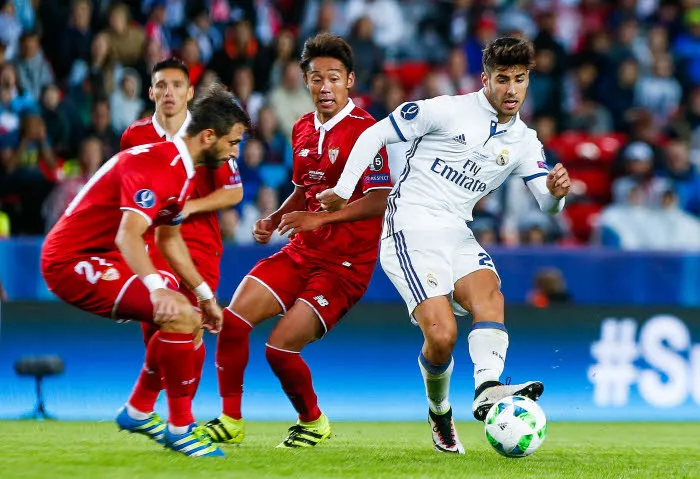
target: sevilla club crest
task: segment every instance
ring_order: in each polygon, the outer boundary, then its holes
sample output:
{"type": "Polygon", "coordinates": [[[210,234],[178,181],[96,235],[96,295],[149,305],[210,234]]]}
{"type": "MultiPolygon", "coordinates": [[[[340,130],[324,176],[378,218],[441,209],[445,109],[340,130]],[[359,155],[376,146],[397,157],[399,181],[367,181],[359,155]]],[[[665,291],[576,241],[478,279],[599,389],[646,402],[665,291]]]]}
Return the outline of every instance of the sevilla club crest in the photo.
{"type": "Polygon", "coordinates": [[[329,158],[331,163],[333,164],[336,162],[339,152],[339,148],[329,148],[328,153],[329,158]]]}

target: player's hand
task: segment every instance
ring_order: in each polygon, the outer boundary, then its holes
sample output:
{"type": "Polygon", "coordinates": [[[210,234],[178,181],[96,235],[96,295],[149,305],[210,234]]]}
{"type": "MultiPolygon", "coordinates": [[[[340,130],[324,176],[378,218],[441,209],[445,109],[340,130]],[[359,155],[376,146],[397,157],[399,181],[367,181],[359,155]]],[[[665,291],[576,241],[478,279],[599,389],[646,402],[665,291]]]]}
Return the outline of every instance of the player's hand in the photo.
{"type": "Polygon", "coordinates": [[[153,319],[155,324],[160,325],[174,321],[179,317],[185,313],[185,308],[191,308],[191,306],[185,297],[181,294],[175,291],[167,289],[157,289],[150,293],[150,298],[153,305],[154,317],[153,319]]]}
{"type": "Polygon", "coordinates": [[[181,211],[182,218],[183,222],[185,220],[193,213],[194,209],[190,201],[187,201],[181,211]]]}
{"type": "Polygon", "coordinates": [[[557,163],[553,169],[548,173],[546,185],[551,194],[555,197],[559,199],[563,198],[568,194],[571,187],[571,183],[568,172],[564,166],[561,163],[557,163]]]}
{"type": "Polygon", "coordinates": [[[263,244],[267,244],[270,240],[271,236],[275,229],[273,222],[270,218],[264,218],[257,221],[256,222],[253,229],[253,236],[256,242],[263,244]]]}
{"type": "Polygon", "coordinates": [[[306,212],[299,211],[295,212],[284,214],[278,228],[280,235],[284,235],[291,230],[290,237],[298,233],[316,230],[325,224],[325,219],[326,213],[314,212],[306,212]]]}
{"type": "Polygon", "coordinates": [[[212,299],[199,302],[199,306],[202,312],[202,327],[207,330],[213,333],[218,333],[221,329],[223,321],[223,316],[222,311],[214,297],[212,299]]]}
{"type": "Polygon", "coordinates": [[[321,203],[322,210],[331,211],[337,211],[343,208],[347,205],[347,200],[346,200],[335,194],[334,190],[331,187],[316,195],[317,200],[321,203]]]}

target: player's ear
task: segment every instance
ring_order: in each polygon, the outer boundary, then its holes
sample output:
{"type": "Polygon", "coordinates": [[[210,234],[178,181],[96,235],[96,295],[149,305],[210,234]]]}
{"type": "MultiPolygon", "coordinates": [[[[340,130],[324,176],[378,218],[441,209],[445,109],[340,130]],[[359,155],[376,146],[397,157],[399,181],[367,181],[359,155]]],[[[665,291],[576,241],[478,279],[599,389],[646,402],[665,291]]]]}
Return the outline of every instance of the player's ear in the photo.
{"type": "Polygon", "coordinates": [[[355,74],[354,72],[350,72],[348,75],[348,77],[347,88],[351,90],[354,85],[355,79],[355,74]]]}
{"type": "Polygon", "coordinates": [[[486,72],[482,72],[481,75],[481,79],[483,87],[486,88],[488,87],[488,82],[489,78],[486,72]]]}
{"type": "Polygon", "coordinates": [[[152,86],[149,86],[148,95],[150,100],[154,102],[155,102],[155,99],[153,95],[153,90],[152,86]]]}
{"type": "Polygon", "coordinates": [[[187,97],[186,96],[188,104],[193,98],[194,96],[194,86],[190,85],[188,88],[187,97]]]}
{"type": "Polygon", "coordinates": [[[200,137],[203,144],[207,146],[211,146],[212,144],[216,143],[217,139],[216,132],[212,129],[206,129],[204,130],[203,130],[200,137]]]}

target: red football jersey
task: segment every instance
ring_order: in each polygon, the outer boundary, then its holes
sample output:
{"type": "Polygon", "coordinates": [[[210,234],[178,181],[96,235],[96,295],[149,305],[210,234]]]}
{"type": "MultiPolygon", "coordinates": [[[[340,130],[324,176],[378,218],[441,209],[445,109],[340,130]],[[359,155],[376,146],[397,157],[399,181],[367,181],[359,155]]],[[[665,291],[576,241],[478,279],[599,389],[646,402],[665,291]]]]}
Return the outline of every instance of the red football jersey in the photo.
{"type": "MultiPolygon", "coordinates": [[[[294,158],[293,182],[296,186],[305,187],[307,210],[313,212],[321,211],[320,203],[316,199],[317,194],[336,185],[352,149],[359,135],[376,122],[369,113],[355,106],[350,99],[348,105],[323,125],[314,112],[306,114],[295,123],[292,134],[292,142],[294,158]]],[[[319,259],[341,265],[371,263],[376,261],[382,226],[382,216],[374,218],[326,225],[314,231],[297,234],[284,249],[295,260],[302,261],[305,256],[319,259]]],[[[392,189],[386,151],[382,149],[364,174],[349,202],[355,201],[372,189],[392,189]]]]}
{"type": "MultiPolygon", "coordinates": [[[[159,124],[155,115],[151,116],[153,117],[138,120],[133,123],[126,129],[122,135],[120,143],[120,149],[123,150],[136,146],[164,141],[172,141],[173,137],[170,137],[160,124],[159,124]]],[[[191,116],[188,110],[187,116],[183,124],[175,135],[175,137],[183,137],[188,126],[191,120],[191,116]]]]}
{"type": "Polygon", "coordinates": [[[116,247],[114,242],[123,214],[122,210],[134,211],[146,218],[151,227],[167,224],[178,224],[181,220],[180,213],[193,188],[194,166],[193,161],[185,144],[181,139],[177,138],[172,142],[144,145],[120,152],[99,169],[71,203],[64,214],[46,237],[42,253],[42,262],[68,262],[78,255],[114,251],[116,247]]]}
{"type": "MultiPolygon", "coordinates": [[[[218,262],[222,252],[222,245],[217,212],[207,212],[190,216],[182,225],[181,234],[187,244],[192,256],[197,256],[197,263],[200,270],[203,262],[210,260],[218,262]]],[[[237,188],[242,187],[240,175],[235,160],[230,160],[215,171],[204,167],[198,168],[196,171],[191,199],[204,197],[216,190],[222,188],[237,188]]],[[[136,121],[123,133],[121,140],[121,148],[124,149],[139,145],[164,141],[173,141],[158,122],[156,116],[136,121]]],[[[174,137],[180,137],[184,135],[191,120],[191,116],[188,110],[186,120],[174,137]]],[[[147,234],[145,238],[150,251],[156,251],[154,234],[147,234]]]]}

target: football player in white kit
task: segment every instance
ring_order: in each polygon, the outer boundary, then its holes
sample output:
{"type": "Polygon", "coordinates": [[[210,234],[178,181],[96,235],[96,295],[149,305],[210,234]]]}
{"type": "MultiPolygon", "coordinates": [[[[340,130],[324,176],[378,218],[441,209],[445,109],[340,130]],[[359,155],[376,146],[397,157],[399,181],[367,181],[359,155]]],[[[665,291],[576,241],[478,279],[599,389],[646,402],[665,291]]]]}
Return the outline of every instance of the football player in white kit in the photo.
{"type": "Polygon", "coordinates": [[[365,131],[358,139],[336,186],[318,195],[326,210],[344,208],[362,173],[383,146],[389,143],[411,142],[405,167],[388,200],[381,243],[380,260],[382,267],[407,304],[409,313],[421,329],[425,339],[418,361],[425,384],[435,448],[441,452],[465,453],[454,426],[448,395],[453,363],[452,353],[457,337],[456,315],[472,314],[473,322],[468,338],[469,352],[474,365],[475,397],[472,407],[474,416],[483,421],[492,404],[507,396],[522,395],[537,400],[544,390],[543,383],[535,381],[512,385],[500,383],[508,344],[508,335],[504,323],[504,300],[500,288],[500,280],[491,257],[477,242],[467,224],[472,218],[472,209],[477,201],[500,186],[510,174],[522,177],[544,212],[555,214],[562,210],[571,183],[566,169],[560,164],[549,170],[546,164],[542,146],[535,133],[520,120],[518,112],[525,98],[535,50],[530,42],[510,37],[496,39],[485,48],[483,56],[482,90],[475,93],[404,103],[386,118],[365,131]]]}

